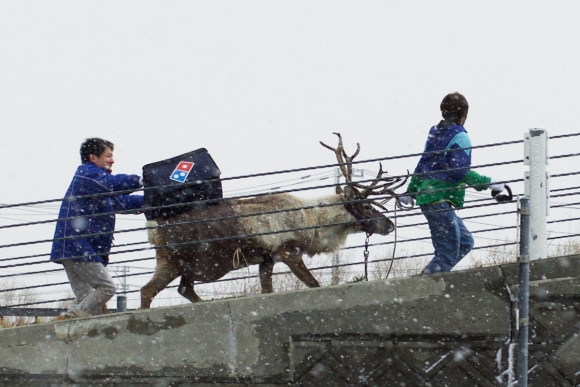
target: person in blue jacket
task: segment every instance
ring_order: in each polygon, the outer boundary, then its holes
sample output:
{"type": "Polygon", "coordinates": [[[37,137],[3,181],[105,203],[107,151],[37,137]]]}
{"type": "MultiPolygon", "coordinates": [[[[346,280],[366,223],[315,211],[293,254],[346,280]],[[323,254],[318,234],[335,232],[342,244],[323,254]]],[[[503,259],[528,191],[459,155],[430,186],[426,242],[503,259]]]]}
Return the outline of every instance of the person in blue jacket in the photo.
{"type": "Polygon", "coordinates": [[[129,194],[143,186],[139,175],[112,174],[114,144],[109,141],[98,138],[89,138],[80,146],[80,152],[82,164],[78,167],[62,202],[55,230],[50,260],[63,265],[76,300],[66,313],[58,319],[63,319],[102,314],[106,304],[116,292],[116,286],[106,268],[113,239],[116,212],[131,213],[142,213],[143,196],[129,194]]]}
{"type": "Polygon", "coordinates": [[[469,105],[465,97],[457,92],[446,95],[440,105],[443,119],[430,129],[423,154],[415,169],[405,195],[398,200],[405,205],[411,205],[415,199],[428,223],[435,255],[421,273],[428,274],[449,271],[472,250],[474,243],[472,236],[462,220],[455,212],[455,208],[462,208],[464,204],[465,188],[470,187],[480,191],[490,188],[498,193],[505,189],[505,184],[493,182],[491,178],[479,174],[471,169],[471,142],[464,126],[467,117],[469,105]]]}

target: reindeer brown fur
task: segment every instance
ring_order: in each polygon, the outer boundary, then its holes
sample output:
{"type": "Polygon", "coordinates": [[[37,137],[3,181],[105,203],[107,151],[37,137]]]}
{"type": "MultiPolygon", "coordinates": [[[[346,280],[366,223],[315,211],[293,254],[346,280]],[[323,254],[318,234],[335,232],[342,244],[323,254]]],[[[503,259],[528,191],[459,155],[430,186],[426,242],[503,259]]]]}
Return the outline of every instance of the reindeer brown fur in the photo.
{"type": "Polygon", "coordinates": [[[196,209],[174,217],[150,223],[150,240],[157,248],[156,256],[157,264],[153,278],[141,290],[141,308],[149,308],[154,297],[172,281],[181,275],[181,281],[178,290],[181,295],[193,302],[202,301],[193,289],[194,281],[209,282],[215,281],[231,271],[245,266],[258,264],[262,293],[272,293],[272,275],[275,262],[284,262],[298,278],[309,287],[319,287],[318,283],[303,262],[303,255],[313,256],[318,254],[335,252],[344,244],[348,235],[359,232],[386,235],[394,230],[394,224],[372,205],[381,205],[366,198],[371,195],[384,194],[395,195],[389,187],[401,179],[382,179],[382,170],[370,186],[363,186],[352,182],[352,160],[358,153],[359,147],[352,157],[346,156],[342,147],[342,139],[338,133],[339,147],[335,149],[322,144],[336,153],[342,171],[347,181],[345,189],[337,189],[337,194],[315,199],[304,199],[288,194],[274,194],[242,199],[228,199],[208,208],[196,209]]]}

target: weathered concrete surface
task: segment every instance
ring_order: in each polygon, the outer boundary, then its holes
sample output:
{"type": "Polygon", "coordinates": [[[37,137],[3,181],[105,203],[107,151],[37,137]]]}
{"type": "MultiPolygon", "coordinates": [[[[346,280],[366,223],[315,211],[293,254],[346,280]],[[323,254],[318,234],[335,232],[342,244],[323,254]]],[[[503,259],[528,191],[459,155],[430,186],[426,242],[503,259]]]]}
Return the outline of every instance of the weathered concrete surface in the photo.
{"type": "MultiPolygon", "coordinates": [[[[245,297],[0,330],[0,384],[23,385],[57,383],[188,385],[219,383],[226,385],[386,385],[392,383],[411,385],[504,385],[513,380],[514,363],[512,359],[515,321],[513,298],[518,291],[517,264],[422,277],[357,283],[302,291],[245,297]]],[[[537,365],[537,371],[530,373],[530,385],[573,385],[580,382],[579,332],[580,256],[533,262],[531,278],[531,303],[530,366],[537,365]]]]}

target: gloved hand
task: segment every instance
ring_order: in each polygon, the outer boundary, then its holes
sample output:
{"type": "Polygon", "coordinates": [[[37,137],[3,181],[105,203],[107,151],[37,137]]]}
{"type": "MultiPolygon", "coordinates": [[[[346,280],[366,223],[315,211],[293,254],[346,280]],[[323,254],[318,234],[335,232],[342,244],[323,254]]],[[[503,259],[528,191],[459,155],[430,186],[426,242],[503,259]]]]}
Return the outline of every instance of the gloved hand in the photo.
{"type": "Polygon", "coordinates": [[[412,197],[409,195],[405,194],[398,197],[398,202],[403,205],[406,206],[410,206],[414,205],[414,201],[412,197]]]}
{"type": "Polygon", "coordinates": [[[505,184],[500,182],[495,182],[492,178],[492,180],[489,186],[489,189],[498,193],[504,191],[505,187],[505,184]]]}

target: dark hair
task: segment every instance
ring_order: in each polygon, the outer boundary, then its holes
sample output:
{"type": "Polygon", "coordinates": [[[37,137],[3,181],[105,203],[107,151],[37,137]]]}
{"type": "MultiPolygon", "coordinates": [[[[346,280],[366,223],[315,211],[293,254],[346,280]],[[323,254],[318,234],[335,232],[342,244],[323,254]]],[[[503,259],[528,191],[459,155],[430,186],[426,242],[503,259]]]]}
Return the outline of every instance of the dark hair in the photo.
{"type": "Polygon", "coordinates": [[[445,96],[441,103],[440,107],[442,115],[445,120],[451,120],[456,121],[463,117],[467,117],[469,107],[468,103],[466,99],[461,93],[455,92],[456,93],[451,93],[445,96]]]}
{"type": "Polygon", "coordinates": [[[99,138],[90,138],[85,140],[81,145],[80,150],[81,160],[82,164],[87,163],[91,154],[98,157],[102,155],[106,148],[111,148],[109,149],[114,150],[114,145],[112,142],[99,138]]]}

